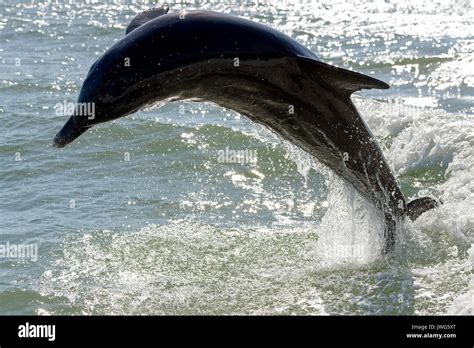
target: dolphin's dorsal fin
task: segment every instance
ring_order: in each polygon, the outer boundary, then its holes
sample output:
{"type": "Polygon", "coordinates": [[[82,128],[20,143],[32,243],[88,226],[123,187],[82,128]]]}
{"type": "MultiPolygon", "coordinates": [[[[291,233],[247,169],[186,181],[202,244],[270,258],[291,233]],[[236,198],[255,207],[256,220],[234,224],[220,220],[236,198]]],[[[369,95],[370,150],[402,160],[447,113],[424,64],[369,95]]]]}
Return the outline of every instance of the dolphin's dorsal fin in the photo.
{"type": "Polygon", "coordinates": [[[142,25],[154,19],[167,13],[169,9],[170,8],[166,5],[160,8],[153,8],[149,10],[147,10],[136,15],[129,24],[126,29],[126,34],[130,33],[132,31],[142,25]]]}
{"type": "Polygon", "coordinates": [[[344,94],[350,95],[354,92],[364,89],[388,89],[390,86],[384,82],[363,74],[330,65],[316,60],[303,57],[298,57],[298,63],[302,71],[317,80],[326,83],[331,86],[336,88],[344,94]]]}

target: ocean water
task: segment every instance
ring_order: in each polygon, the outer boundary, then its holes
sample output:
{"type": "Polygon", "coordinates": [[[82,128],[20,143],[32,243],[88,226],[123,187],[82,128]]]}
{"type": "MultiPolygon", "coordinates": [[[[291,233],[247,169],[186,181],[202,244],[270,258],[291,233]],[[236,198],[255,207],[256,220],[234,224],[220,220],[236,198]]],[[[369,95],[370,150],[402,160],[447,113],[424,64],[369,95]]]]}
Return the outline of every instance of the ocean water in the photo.
{"type": "Polygon", "coordinates": [[[5,1],[0,1],[0,251],[0,314],[294,314],[327,315],[473,314],[474,208],[474,3],[468,0],[426,1],[365,0],[357,1],[284,1],[274,4],[263,1],[211,1],[169,2],[171,10],[202,8],[227,12],[270,25],[290,35],[317,53],[324,61],[381,79],[392,85],[390,90],[358,92],[352,99],[374,133],[407,198],[430,195],[441,198],[445,204],[402,226],[397,249],[391,257],[381,256],[383,222],[379,214],[350,187],[313,158],[236,113],[208,103],[176,102],[152,107],[122,119],[96,127],[62,150],[52,147],[52,139],[68,118],[55,114],[57,103],[74,102],[88,69],[98,56],[123,36],[126,25],[135,14],[152,6],[150,1],[5,1]],[[233,151],[245,151],[233,161],[218,156],[233,151]],[[12,249],[31,246],[30,252],[15,256],[12,249]]]}

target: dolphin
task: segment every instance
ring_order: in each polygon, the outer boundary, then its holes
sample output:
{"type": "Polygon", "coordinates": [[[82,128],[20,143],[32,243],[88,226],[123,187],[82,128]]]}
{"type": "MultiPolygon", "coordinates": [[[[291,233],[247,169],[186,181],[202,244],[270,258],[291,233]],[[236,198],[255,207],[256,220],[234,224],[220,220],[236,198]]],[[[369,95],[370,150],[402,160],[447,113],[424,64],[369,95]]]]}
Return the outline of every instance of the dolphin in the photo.
{"type": "Polygon", "coordinates": [[[407,202],[370,129],[358,113],[350,98],[353,93],[363,89],[387,89],[390,85],[369,76],[326,64],[313,52],[288,36],[270,27],[236,16],[211,11],[169,12],[166,6],[139,13],[128,25],[125,36],[106,51],[92,66],[82,86],[78,99],[79,105],[94,104],[94,118],[75,111],[53,140],[56,147],[64,147],[96,124],[113,120],[133,113],[147,105],[162,101],[184,100],[209,101],[238,112],[252,121],[263,125],[315,157],[349,183],[364,197],[375,204],[386,217],[384,254],[394,250],[397,227],[407,216],[413,220],[426,211],[438,206],[436,199],[425,197],[407,202]]]}

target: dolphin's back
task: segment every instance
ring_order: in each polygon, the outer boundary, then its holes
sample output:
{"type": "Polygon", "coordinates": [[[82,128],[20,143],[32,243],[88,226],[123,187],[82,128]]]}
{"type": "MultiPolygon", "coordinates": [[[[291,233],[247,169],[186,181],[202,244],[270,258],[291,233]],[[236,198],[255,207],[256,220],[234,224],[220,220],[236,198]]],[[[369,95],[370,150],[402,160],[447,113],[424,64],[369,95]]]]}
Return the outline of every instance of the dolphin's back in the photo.
{"type": "Polygon", "coordinates": [[[209,11],[194,11],[187,13],[170,13],[151,20],[132,31],[122,40],[124,46],[145,44],[151,50],[158,50],[149,53],[153,55],[163,53],[175,58],[181,63],[208,58],[239,58],[243,59],[260,57],[264,59],[286,57],[302,57],[320,61],[319,57],[314,53],[290,37],[268,26],[239,17],[231,15],[209,11]]]}

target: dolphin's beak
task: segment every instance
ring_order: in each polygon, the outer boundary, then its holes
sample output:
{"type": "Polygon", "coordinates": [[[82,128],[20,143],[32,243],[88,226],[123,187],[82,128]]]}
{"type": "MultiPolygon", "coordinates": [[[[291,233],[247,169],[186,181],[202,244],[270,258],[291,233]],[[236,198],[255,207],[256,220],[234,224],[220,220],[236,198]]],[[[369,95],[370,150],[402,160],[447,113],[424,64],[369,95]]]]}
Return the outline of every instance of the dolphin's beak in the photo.
{"type": "Polygon", "coordinates": [[[81,124],[77,122],[77,117],[71,116],[70,118],[63,127],[56,135],[54,139],[54,143],[53,143],[55,147],[61,148],[65,146],[73,141],[91,127],[91,125],[87,125],[81,124]]]}

